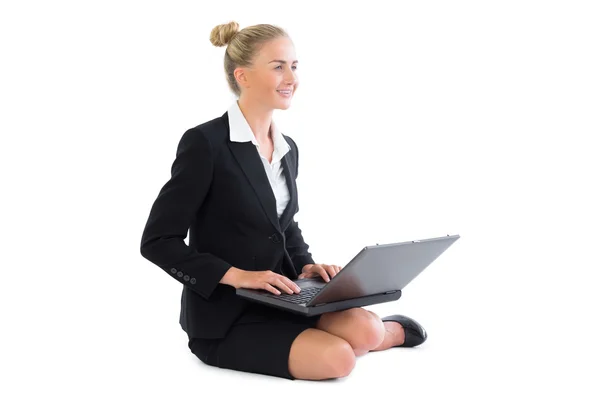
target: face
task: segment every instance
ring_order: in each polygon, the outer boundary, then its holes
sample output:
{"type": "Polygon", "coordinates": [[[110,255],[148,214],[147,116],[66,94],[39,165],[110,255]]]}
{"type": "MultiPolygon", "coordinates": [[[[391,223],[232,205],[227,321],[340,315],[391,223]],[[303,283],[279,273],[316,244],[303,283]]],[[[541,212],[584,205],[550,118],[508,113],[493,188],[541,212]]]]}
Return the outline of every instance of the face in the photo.
{"type": "Polygon", "coordinates": [[[251,67],[239,67],[234,72],[241,89],[240,100],[243,96],[255,104],[260,104],[266,109],[287,109],[291,104],[291,100],[294,95],[299,83],[296,72],[297,66],[297,60],[294,46],[290,39],[284,37],[271,40],[262,46],[251,67]]]}

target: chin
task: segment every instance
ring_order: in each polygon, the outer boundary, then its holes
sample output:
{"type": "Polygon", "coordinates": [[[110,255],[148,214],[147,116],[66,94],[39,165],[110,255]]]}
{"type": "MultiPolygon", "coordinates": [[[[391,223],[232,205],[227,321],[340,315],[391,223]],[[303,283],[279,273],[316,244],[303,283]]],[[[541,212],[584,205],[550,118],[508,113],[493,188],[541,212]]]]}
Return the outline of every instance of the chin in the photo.
{"type": "Polygon", "coordinates": [[[283,110],[290,108],[292,99],[287,100],[289,101],[281,101],[281,100],[276,103],[275,108],[283,110]]]}

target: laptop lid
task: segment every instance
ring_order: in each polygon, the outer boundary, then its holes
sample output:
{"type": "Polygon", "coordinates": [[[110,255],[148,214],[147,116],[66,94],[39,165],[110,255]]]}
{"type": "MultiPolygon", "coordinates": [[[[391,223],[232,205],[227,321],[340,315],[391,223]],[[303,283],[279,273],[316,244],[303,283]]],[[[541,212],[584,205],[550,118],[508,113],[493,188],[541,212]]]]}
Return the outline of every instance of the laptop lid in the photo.
{"type": "Polygon", "coordinates": [[[312,306],[332,302],[401,290],[417,276],[459,238],[459,235],[448,235],[443,237],[409,241],[387,244],[379,244],[365,247],[323,287],[321,291],[305,305],[312,306]]]}

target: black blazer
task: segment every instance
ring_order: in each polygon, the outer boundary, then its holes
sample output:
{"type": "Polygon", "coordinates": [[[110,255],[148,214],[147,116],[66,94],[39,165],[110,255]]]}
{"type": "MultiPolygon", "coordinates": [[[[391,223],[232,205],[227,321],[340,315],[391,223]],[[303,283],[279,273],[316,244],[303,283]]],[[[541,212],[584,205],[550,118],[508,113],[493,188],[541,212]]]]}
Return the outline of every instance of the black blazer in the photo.
{"type": "Polygon", "coordinates": [[[281,217],[277,216],[275,198],[257,149],[252,142],[233,142],[229,140],[229,125],[227,112],[222,116],[187,130],[181,137],[171,171],[171,177],[161,189],[151,209],[141,240],[141,254],[183,285],[179,323],[189,337],[220,338],[225,336],[230,326],[249,304],[248,300],[238,297],[233,286],[218,283],[231,266],[249,271],[260,270],[272,270],[295,280],[303,266],[314,262],[294,216],[299,210],[296,180],[298,173],[298,147],[288,135],[283,135],[291,148],[281,160],[291,198],[281,217]],[[184,243],[189,228],[189,246],[184,243]]]}

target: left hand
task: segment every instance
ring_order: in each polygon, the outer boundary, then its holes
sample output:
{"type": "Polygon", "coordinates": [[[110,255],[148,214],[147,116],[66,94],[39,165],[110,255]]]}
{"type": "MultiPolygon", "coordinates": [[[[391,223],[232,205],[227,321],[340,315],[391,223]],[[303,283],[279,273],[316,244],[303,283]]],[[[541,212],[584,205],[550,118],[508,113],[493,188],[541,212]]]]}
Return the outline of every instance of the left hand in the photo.
{"type": "Polygon", "coordinates": [[[302,273],[298,277],[298,279],[315,277],[316,276],[321,276],[324,281],[329,282],[330,278],[329,276],[333,277],[343,268],[337,265],[321,264],[306,264],[302,269],[302,273]]]}

